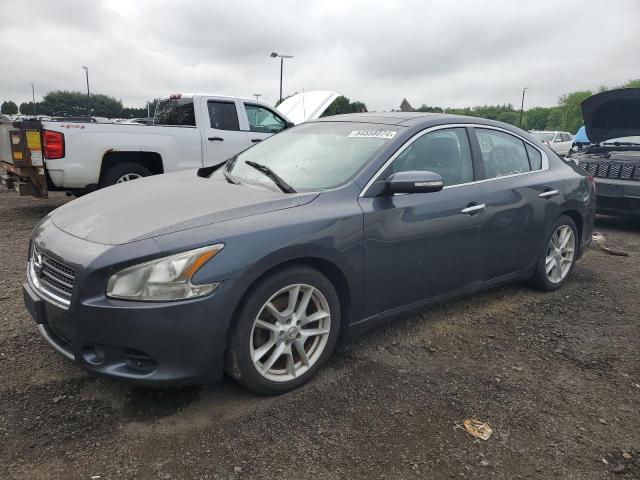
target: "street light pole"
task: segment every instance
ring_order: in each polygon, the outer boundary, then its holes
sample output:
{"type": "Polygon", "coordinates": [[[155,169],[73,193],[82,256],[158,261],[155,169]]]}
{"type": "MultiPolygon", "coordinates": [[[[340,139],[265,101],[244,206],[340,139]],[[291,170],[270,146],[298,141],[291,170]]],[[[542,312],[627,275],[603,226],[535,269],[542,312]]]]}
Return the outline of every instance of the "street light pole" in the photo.
{"type": "Polygon", "coordinates": [[[273,52],[269,55],[273,58],[280,58],[281,62],[280,75],[280,88],[279,103],[282,102],[283,96],[283,60],[286,58],[294,58],[294,56],[293,55],[289,55],[281,54],[274,52],[273,52]]]}
{"type": "Polygon", "coordinates": [[[34,116],[37,115],[36,109],[35,96],[34,83],[30,83],[32,91],[32,96],[33,114],[34,116]]]}
{"type": "Polygon", "coordinates": [[[82,67],[85,71],[86,76],[87,92],[87,116],[90,116],[90,97],[89,82],[88,71],[88,67],[83,65],[82,67]]]}
{"type": "Polygon", "coordinates": [[[257,101],[259,101],[259,97],[263,95],[259,93],[254,93],[253,96],[255,96],[257,101]]]}
{"type": "Polygon", "coordinates": [[[522,97],[521,106],[519,123],[519,127],[522,127],[523,110],[525,95],[526,90],[530,87],[524,87],[522,91],[522,97]]]}

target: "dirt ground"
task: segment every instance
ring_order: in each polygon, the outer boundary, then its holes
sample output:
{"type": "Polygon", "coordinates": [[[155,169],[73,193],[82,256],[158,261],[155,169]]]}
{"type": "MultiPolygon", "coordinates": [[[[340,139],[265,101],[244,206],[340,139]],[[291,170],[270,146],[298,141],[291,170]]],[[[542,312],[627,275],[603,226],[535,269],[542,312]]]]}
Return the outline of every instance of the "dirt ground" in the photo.
{"type": "Polygon", "coordinates": [[[0,190],[0,477],[4,479],[293,479],[402,478],[581,479],[640,479],[640,222],[608,218],[599,219],[596,230],[606,233],[608,246],[629,252],[629,257],[615,257],[595,249],[589,251],[564,289],[550,294],[537,293],[522,285],[509,286],[396,320],[355,340],[347,351],[337,354],[317,377],[301,389],[278,398],[262,398],[249,393],[228,380],[215,385],[174,390],[142,389],[91,376],[56,353],[40,338],[21,301],[29,234],[39,218],[69,199],[59,194],[46,201],[22,198],[0,190]],[[463,419],[475,417],[494,428],[488,441],[476,439],[462,428],[463,419]]]}

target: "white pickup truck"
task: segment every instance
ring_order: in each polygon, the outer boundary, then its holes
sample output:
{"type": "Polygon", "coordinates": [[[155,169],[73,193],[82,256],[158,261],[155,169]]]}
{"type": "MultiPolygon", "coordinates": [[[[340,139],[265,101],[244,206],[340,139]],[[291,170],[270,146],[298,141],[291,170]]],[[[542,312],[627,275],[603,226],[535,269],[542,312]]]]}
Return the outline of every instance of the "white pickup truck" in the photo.
{"type": "Polygon", "coordinates": [[[219,163],[273,134],[296,124],[319,117],[337,97],[338,93],[327,91],[313,91],[295,95],[286,100],[276,109],[262,102],[250,99],[208,94],[175,94],[162,97],[157,104],[153,125],[144,125],[113,123],[83,123],[59,121],[23,122],[19,125],[5,125],[0,131],[0,172],[3,183],[26,195],[46,196],[48,190],[64,190],[79,194],[99,188],[145,176],[186,169],[205,167],[219,163]],[[40,131],[40,143],[37,135],[34,131],[40,131]]]}

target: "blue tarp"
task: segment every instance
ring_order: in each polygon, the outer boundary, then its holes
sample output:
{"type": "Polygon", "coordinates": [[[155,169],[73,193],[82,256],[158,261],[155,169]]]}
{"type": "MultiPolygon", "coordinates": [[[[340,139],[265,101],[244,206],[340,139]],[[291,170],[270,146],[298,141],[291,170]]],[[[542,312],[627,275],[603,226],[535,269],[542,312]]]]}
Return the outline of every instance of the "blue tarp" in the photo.
{"type": "Polygon", "coordinates": [[[585,126],[582,126],[577,132],[574,137],[574,142],[577,143],[590,143],[586,133],[585,126]]]}

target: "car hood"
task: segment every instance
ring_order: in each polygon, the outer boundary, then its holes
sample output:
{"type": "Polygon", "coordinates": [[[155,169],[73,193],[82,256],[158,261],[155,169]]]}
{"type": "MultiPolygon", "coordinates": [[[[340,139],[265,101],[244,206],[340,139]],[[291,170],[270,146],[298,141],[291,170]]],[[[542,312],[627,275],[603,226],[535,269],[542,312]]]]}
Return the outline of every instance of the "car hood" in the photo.
{"type": "Polygon", "coordinates": [[[592,143],[598,143],[616,138],[640,135],[640,88],[623,88],[625,89],[612,90],[594,95],[585,100],[581,103],[587,136],[592,143]]]}
{"type": "Polygon", "coordinates": [[[176,173],[154,176],[125,183],[100,190],[75,200],[55,210],[50,216],[52,223],[60,229],[72,235],[92,242],[111,245],[118,245],[187,229],[294,207],[310,202],[319,194],[313,193],[285,194],[251,186],[230,184],[222,181],[199,177],[195,171],[184,171],[176,173]]]}
{"type": "Polygon", "coordinates": [[[284,100],[281,104],[277,106],[277,110],[283,114],[292,122],[296,125],[307,121],[319,118],[331,104],[340,94],[330,91],[310,91],[296,94],[284,100]]]}

